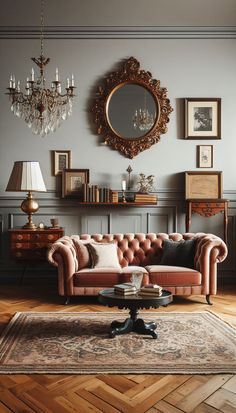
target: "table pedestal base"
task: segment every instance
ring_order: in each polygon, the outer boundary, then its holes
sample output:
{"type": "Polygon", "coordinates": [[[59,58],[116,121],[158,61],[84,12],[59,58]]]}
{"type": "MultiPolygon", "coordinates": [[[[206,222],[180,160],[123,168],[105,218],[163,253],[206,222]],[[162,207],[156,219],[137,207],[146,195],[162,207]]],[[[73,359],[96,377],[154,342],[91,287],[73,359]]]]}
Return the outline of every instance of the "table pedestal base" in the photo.
{"type": "Polygon", "coordinates": [[[117,335],[126,334],[126,333],[135,332],[139,334],[147,335],[151,335],[154,339],[157,339],[157,334],[154,330],[158,327],[157,326],[155,322],[144,322],[144,320],[140,318],[137,318],[138,314],[138,313],[137,309],[131,309],[130,312],[130,318],[127,318],[124,322],[114,321],[111,323],[110,330],[110,337],[113,338],[117,335]]]}

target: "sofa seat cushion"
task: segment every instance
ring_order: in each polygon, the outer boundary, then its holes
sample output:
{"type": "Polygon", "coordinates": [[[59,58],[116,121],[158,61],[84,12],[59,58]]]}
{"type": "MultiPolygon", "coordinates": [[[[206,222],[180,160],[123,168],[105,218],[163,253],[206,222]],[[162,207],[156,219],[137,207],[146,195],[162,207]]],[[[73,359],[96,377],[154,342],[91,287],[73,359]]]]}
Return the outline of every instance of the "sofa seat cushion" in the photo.
{"type": "Polygon", "coordinates": [[[108,288],[113,286],[118,283],[123,282],[122,275],[122,268],[111,268],[105,267],[103,268],[85,268],[77,272],[73,276],[73,284],[76,288],[81,286],[86,287],[92,286],[108,288]]]}
{"type": "Polygon", "coordinates": [[[202,277],[201,273],[195,270],[184,267],[171,266],[163,265],[152,265],[144,267],[149,271],[149,282],[151,283],[160,285],[164,287],[167,286],[176,286],[197,285],[201,285],[202,277]]]}

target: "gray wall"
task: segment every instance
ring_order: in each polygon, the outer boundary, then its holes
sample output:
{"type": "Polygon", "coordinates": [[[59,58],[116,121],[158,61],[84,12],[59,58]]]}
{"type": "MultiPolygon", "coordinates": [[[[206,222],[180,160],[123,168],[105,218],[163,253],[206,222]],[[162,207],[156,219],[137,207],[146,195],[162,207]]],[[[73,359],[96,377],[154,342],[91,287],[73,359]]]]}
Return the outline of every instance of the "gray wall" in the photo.
{"type": "MultiPolygon", "coordinates": [[[[203,1],[181,0],[115,1],[111,0],[67,1],[47,0],[45,8],[45,55],[52,58],[45,73],[49,86],[58,65],[62,81],[73,72],[75,77],[77,96],[74,103],[73,115],[54,133],[43,138],[33,135],[24,122],[13,116],[5,93],[10,73],[14,73],[23,85],[32,67],[30,57],[40,55],[40,47],[38,25],[40,12],[39,1],[13,0],[1,4],[0,29],[0,54],[1,60],[0,93],[0,220],[3,240],[1,262],[2,268],[6,268],[8,246],[6,232],[9,226],[21,225],[25,221],[18,206],[25,194],[6,193],[5,189],[14,160],[39,160],[48,191],[46,195],[39,194],[40,210],[34,222],[44,221],[47,225],[51,216],[58,215],[68,234],[88,229],[92,231],[147,231],[184,231],[184,188],[183,171],[196,169],[196,144],[214,144],[214,170],[223,171],[224,197],[230,199],[229,220],[229,257],[221,272],[227,275],[235,275],[235,202],[236,198],[235,183],[236,124],[235,120],[236,106],[235,100],[236,92],[235,70],[236,64],[236,0],[213,0],[203,1]],[[170,122],[167,134],[162,136],[161,141],[132,160],[126,158],[102,144],[102,140],[94,132],[94,127],[89,110],[95,89],[105,74],[117,67],[121,60],[132,56],[137,57],[142,69],[151,71],[154,78],[160,79],[161,85],[167,88],[174,111],[170,116],[170,122]],[[153,218],[153,209],[116,209],[110,210],[77,208],[76,202],[60,200],[60,179],[52,175],[51,150],[70,149],[72,153],[72,168],[90,168],[90,182],[120,189],[128,165],[132,165],[134,182],[140,172],[155,175],[159,201],[153,218]],[[222,140],[183,140],[183,113],[181,103],[182,97],[222,97],[222,140]]],[[[222,236],[222,215],[209,219],[194,217],[191,230],[213,232],[222,236]]]]}

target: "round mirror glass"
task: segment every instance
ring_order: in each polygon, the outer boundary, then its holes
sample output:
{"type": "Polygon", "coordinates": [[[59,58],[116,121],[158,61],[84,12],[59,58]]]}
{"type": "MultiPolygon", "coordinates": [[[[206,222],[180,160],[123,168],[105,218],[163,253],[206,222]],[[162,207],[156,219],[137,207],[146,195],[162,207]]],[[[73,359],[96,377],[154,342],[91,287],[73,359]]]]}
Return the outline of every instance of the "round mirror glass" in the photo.
{"type": "Polygon", "coordinates": [[[152,94],[144,87],[137,84],[127,83],[116,89],[108,101],[108,106],[106,112],[110,126],[116,134],[124,138],[131,139],[140,138],[150,131],[155,123],[158,116],[158,106],[152,94]]]}

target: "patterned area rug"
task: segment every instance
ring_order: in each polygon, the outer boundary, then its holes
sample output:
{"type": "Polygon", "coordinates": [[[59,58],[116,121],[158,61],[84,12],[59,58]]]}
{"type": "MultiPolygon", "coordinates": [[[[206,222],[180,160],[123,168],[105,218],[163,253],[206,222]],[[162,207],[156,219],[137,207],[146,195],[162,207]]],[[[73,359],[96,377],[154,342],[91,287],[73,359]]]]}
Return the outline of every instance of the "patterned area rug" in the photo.
{"type": "Polygon", "coordinates": [[[133,333],[109,338],[108,334],[110,323],[114,320],[123,321],[127,316],[126,312],[112,313],[32,313],[16,313],[1,336],[0,343],[0,373],[14,373],[25,374],[29,373],[82,374],[113,374],[145,373],[164,374],[172,373],[189,374],[236,373],[236,330],[213,314],[209,312],[195,313],[179,313],[143,312],[143,318],[147,321],[156,321],[157,326],[158,339],[156,340],[149,336],[143,336],[133,333]]]}

